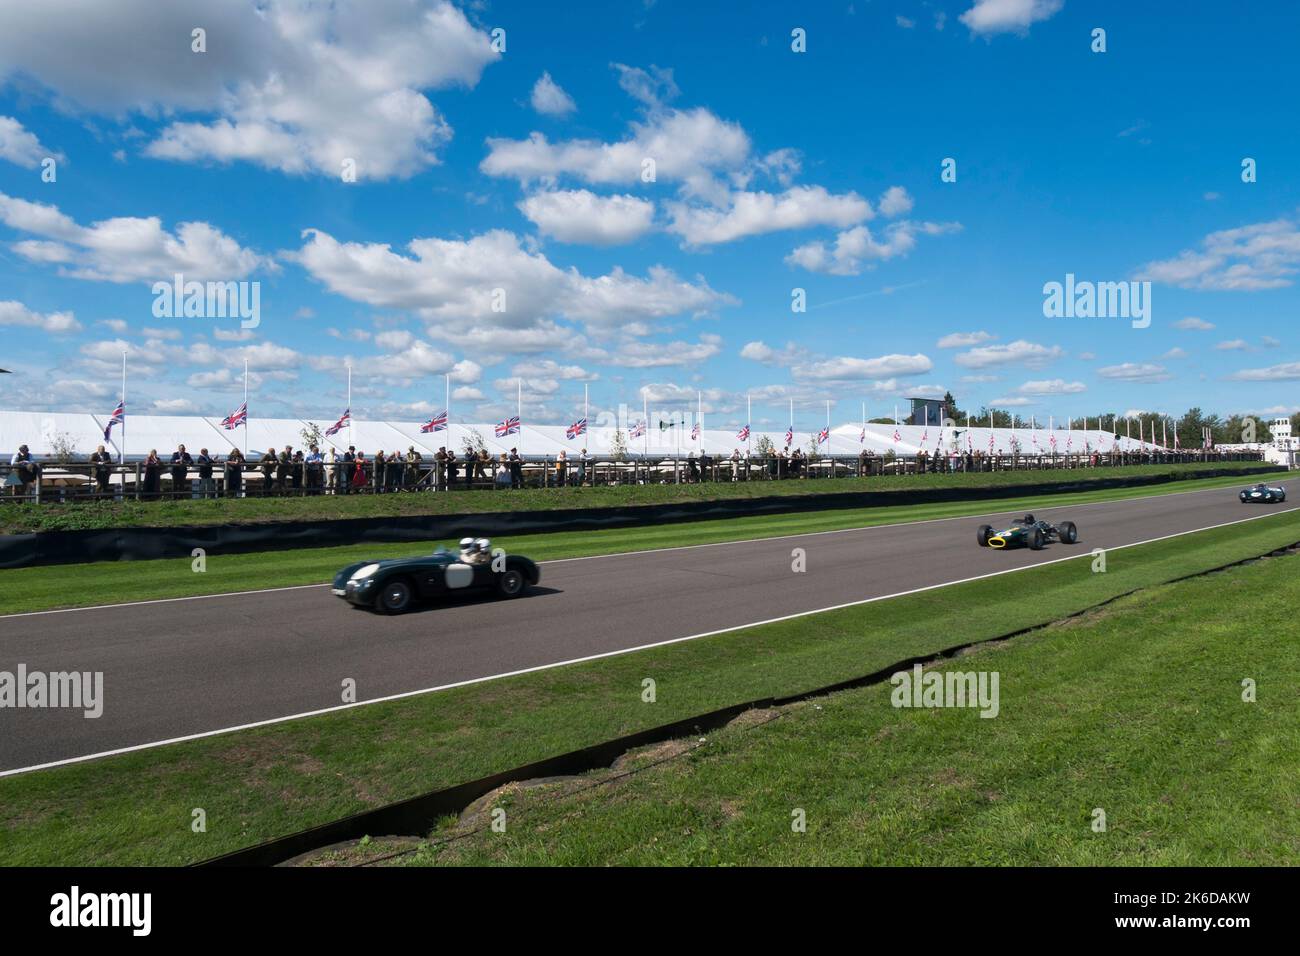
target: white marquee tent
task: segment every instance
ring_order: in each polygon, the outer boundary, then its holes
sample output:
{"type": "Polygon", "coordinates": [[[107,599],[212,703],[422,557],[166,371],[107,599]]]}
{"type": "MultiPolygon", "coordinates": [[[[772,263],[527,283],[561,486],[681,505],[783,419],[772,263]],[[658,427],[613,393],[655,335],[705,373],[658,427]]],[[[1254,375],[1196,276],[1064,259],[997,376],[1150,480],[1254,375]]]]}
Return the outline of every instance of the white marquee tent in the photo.
{"type": "MultiPolygon", "coordinates": [[[[864,449],[876,454],[915,455],[922,445],[927,453],[974,450],[988,453],[991,430],[994,453],[1011,454],[1017,443],[1021,455],[1081,453],[1092,450],[1110,452],[1117,438],[1109,431],[1038,427],[1034,430],[980,427],[897,426],[899,441],[894,441],[895,425],[866,424],[864,441],[860,442],[861,423],[834,426],[819,453],[838,456],[855,456],[864,449]]],[[[564,425],[524,425],[520,433],[497,439],[493,424],[452,424],[448,430],[423,435],[419,422],[356,421],[331,438],[323,439],[322,452],[332,447],[341,451],[352,445],[368,454],[413,448],[428,458],[444,445],[461,453],[467,440],[479,438],[494,456],[514,448],[528,457],[556,456],[562,449],[572,457],[585,447],[591,455],[609,455],[617,428],[594,425],[587,435],[567,440],[564,425]]],[[[139,459],[155,448],[164,459],[182,442],[192,455],[204,448],[223,458],[234,446],[260,456],[267,448],[304,447],[305,421],[294,419],[250,419],[249,426],[226,431],[217,417],[127,415],[125,432],[126,458],[139,459]]],[[[84,458],[102,444],[117,457],[123,440],[122,426],[114,426],[110,442],[102,438],[107,416],[83,413],[0,411],[0,452],[5,462],[24,443],[37,458],[52,457],[61,449],[84,458]]],[[[628,455],[664,458],[704,451],[713,456],[728,456],[737,449],[743,454],[748,446],[731,430],[704,429],[700,441],[692,440],[687,426],[662,431],[652,425],[645,438],[624,438],[628,455]]],[[[748,447],[755,452],[764,435],[778,448],[784,445],[785,427],[753,429],[748,447]]],[[[1160,446],[1120,436],[1117,447],[1124,452],[1160,446]]],[[[816,433],[796,430],[794,442],[807,455],[816,433]]]]}

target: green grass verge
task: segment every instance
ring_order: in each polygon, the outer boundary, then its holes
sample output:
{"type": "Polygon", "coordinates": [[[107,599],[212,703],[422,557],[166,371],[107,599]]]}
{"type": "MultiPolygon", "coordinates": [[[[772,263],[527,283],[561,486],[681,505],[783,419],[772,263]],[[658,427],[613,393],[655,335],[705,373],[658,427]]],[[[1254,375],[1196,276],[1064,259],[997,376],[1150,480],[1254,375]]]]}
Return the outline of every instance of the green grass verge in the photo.
{"type": "MultiPolygon", "coordinates": [[[[1300,657],[1296,653],[1294,610],[1300,601],[1300,558],[1290,556],[1155,588],[1064,623],[962,655],[937,670],[999,673],[999,713],[989,720],[970,709],[895,709],[887,683],[749,715],[705,739],[679,740],[647,748],[613,769],[527,789],[512,785],[395,862],[407,865],[932,865],[1293,866],[1300,862],[1300,657]],[[495,806],[507,813],[504,833],[484,826],[495,806]],[[1256,681],[1257,701],[1244,701],[1244,678],[1256,681]],[[805,815],[805,833],[792,828],[796,807],[805,815]],[[1105,831],[1093,829],[1098,807],[1104,814],[1105,831]]],[[[379,842],[321,856],[317,864],[363,860],[393,850],[379,842]]]]}
{"type": "Polygon", "coordinates": [[[901,659],[1055,620],[1121,593],[1261,553],[1300,540],[1300,514],[1278,512],[1244,524],[1109,553],[1108,573],[1093,574],[1088,556],[1050,566],[631,654],[131,754],[0,779],[0,864],[177,864],[199,860],[365,809],[746,700],[797,693],[879,669],[901,659]],[[657,703],[642,703],[642,680],[650,676],[657,681],[657,703]],[[207,833],[191,832],[191,813],[197,807],[206,811],[207,833]]]}
{"type": "MultiPolygon", "coordinates": [[[[353,545],[232,555],[207,554],[204,573],[194,572],[191,558],[49,566],[0,571],[0,614],[271,588],[326,582],[344,565],[374,556],[391,557],[426,553],[438,544],[453,545],[451,540],[418,543],[353,545]]],[[[676,523],[626,529],[536,534],[496,539],[494,543],[512,552],[543,560],[747,539],[1015,510],[1046,510],[1093,502],[1128,499],[1181,491],[1236,487],[1241,479],[1228,477],[1154,486],[1008,499],[973,500],[935,504],[843,509],[676,523]]]]}
{"type": "Polygon", "coordinates": [[[117,528],[329,520],[407,515],[429,515],[653,505],[680,502],[869,491],[906,491],[923,488],[998,488],[1026,485],[1065,484],[1128,476],[1155,475],[1174,480],[1208,468],[1245,469],[1262,467],[1262,462],[1227,462],[1203,464],[1129,466],[1112,468],[915,475],[788,481],[713,482],[697,484],[635,485],[553,489],[525,489],[510,492],[482,491],[298,498],[264,498],[138,502],[14,503],[0,499],[0,533],[117,528]]]}

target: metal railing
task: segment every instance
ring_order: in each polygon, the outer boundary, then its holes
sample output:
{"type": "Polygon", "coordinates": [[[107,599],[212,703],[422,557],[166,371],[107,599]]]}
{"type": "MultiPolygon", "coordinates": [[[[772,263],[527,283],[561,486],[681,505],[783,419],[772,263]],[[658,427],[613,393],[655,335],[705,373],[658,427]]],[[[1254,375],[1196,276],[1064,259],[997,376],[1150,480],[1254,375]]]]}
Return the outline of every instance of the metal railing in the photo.
{"type": "Polygon", "coordinates": [[[1176,453],[1159,451],[1045,455],[983,454],[932,456],[857,455],[791,459],[784,456],[692,457],[630,456],[621,461],[606,456],[562,462],[553,456],[531,456],[512,463],[495,460],[470,463],[459,459],[452,467],[433,460],[386,462],[380,469],[370,460],[361,463],[257,462],[231,463],[214,459],[210,467],[150,465],[143,461],[109,465],[43,460],[16,465],[0,464],[0,502],[89,502],[99,500],[146,500],[402,493],[682,483],[828,479],[888,475],[1100,468],[1142,464],[1209,463],[1263,460],[1260,452],[1197,451],[1176,453]]]}

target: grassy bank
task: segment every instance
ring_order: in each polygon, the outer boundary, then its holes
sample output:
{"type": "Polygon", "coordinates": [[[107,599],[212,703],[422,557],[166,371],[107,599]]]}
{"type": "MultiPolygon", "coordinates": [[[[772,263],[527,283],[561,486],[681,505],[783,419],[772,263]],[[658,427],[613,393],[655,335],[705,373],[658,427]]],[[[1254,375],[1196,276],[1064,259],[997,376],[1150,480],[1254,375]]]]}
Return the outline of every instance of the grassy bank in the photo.
{"type": "MultiPolygon", "coordinates": [[[[1291,556],[1156,588],[1078,619],[961,656],[937,670],[998,672],[1000,711],[990,720],[971,709],[895,709],[888,683],[746,716],[707,738],[674,741],[648,748],[618,768],[528,789],[511,787],[393,863],[495,865],[918,865],[1293,866],[1300,862],[1300,658],[1296,655],[1294,609],[1300,601],[1300,557],[1291,556]],[[507,812],[504,834],[483,826],[495,805],[507,812]],[[1256,681],[1257,701],[1243,701],[1244,678],[1256,681]],[[796,807],[805,815],[806,833],[791,829],[796,807]],[[1106,829],[1093,828],[1100,809],[1106,829]]],[[[355,861],[394,851],[381,839],[369,847],[323,855],[316,863],[355,861]]]]}
{"type": "MultiPolygon", "coordinates": [[[[232,555],[207,554],[205,572],[195,573],[191,558],[51,566],[0,571],[0,614],[309,584],[328,581],[342,565],[372,557],[415,555],[451,541],[372,545],[368,544],[232,555]]],[[[497,539],[494,543],[510,551],[542,560],[767,537],[1020,509],[1040,511],[1082,504],[1212,488],[1238,487],[1239,478],[1219,478],[1148,487],[1009,499],[975,500],[936,504],[835,510],[676,523],[625,529],[527,535],[497,539]]]]}
{"type": "Polygon", "coordinates": [[[664,504],[681,502],[872,491],[907,491],[922,488],[961,488],[973,490],[1034,485],[1069,484],[1129,476],[1159,476],[1171,482],[1211,467],[1238,470],[1261,465],[1257,462],[1233,462],[1213,465],[1158,465],[1046,471],[1016,471],[780,481],[712,482],[697,484],[638,485],[507,491],[460,491],[443,494],[421,493],[301,498],[253,498],[245,499],[18,504],[0,501],[0,533],[11,534],[44,531],[327,520],[415,515],[469,514],[500,511],[527,511],[664,504]]]}
{"type": "MultiPolygon", "coordinates": [[[[745,700],[795,693],[873,671],[907,657],[1046,623],[1119,594],[1300,541],[1300,514],[1278,513],[1244,524],[1109,553],[1107,574],[1091,574],[1088,555],[1046,567],[617,657],[49,770],[0,779],[0,863],[151,864],[192,862],[364,809],[745,700]],[[189,828],[194,807],[206,810],[208,831],[198,835],[189,828]],[[656,703],[641,702],[644,677],[657,681],[656,703]]],[[[1127,635],[1136,655],[1152,628],[1149,621],[1127,635]]]]}

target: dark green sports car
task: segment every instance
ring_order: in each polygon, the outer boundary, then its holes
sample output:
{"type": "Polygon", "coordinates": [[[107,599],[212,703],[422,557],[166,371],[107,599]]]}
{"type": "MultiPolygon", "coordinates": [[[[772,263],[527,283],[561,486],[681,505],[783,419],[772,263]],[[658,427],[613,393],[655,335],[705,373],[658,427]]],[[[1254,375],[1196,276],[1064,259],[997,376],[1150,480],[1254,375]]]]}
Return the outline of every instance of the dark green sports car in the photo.
{"type": "Polygon", "coordinates": [[[1054,540],[1067,544],[1074,544],[1078,539],[1077,526],[1072,522],[1066,521],[1057,526],[1045,521],[1036,520],[1032,514],[1028,514],[1003,529],[998,531],[988,524],[979,526],[977,537],[980,546],[1001,549],[1024,547],[1039,551],[1048,543],[1054,540]]]}
{"type": "Polygon", "coordinates": [[[1261,483],[1241,491],[1238,499],[1243,503],[1280,503],[1285,502],[1286,496],[1285,488],[1281,486],[1271,486],[1261,483]]]}
{"type": "Polygon", "coordinates": [[[354,605],[389,614],[404,613],[417,603],[469,592],[494,592],[501,597],[511,598],[519,596],[539,582],[540,572],[537,564],[525,557],[489,551],[486,539],[477,539],[482,544],[456,554],[442,547],[430,555],[399,559],[357,562],[342,569],[333,578],[332,593],[354,605]]]}

